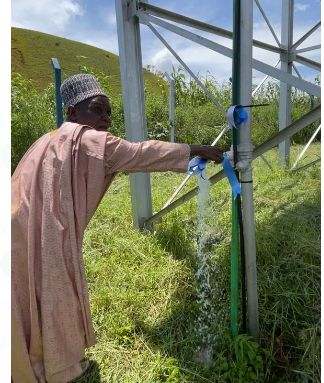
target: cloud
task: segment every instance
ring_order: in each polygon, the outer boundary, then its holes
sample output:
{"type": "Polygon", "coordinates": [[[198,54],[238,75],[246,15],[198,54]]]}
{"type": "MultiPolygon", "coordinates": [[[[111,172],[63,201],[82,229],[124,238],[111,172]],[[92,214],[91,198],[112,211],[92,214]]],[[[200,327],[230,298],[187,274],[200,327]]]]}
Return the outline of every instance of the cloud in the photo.
{"type": "MultiPolygon", "coordinates": [[[[180,40],[173,41],[176,39],[173,39],[172,44],[173,48],[184,62],[192,71],[195,75],[199,74],[204,76],[208,73],[213,76],[214,76],[217,81],[221,82],[231,77],[231,59],[217,53],[207,48],[194,44],[181,44],[180,40]]],[[[151,64],[158,70],[162,72],[168,72],[172,71],[172,66],[176,67],[182,66],[171,53],[166,48],[162,48],[157,51],[151,56],[144,57],[144,64],[151,64]]]]}
{"type": "Polygon", "coordinates": [[[115,10],[110,9],[106,11],[103,17],[104,17],[104,19],[108,24],[108,25],[112,26],[116,26],[116,19],[115,10]]]}
{"type": "Polygon", "coordinates": [[[25,28],[42,31],[49,33],[56,34],[64,32],[68,28],[70,23],[75,17],[81,16],[85,13],[82,7],[76,0],[65,0],[57,2],[56,0],[31,0],[27,1],[21,0],[15,0],[12,5],[12,25],[25,28]]]}
{"type": "Polygon", "coordinates": [[[310,4],[308,4],[296,3],[295,6],[296,11],[298,11],[305,12],[310,6],[310,4]]]}
{"type": "Polygon", "coordinates": [[[155,53],[152,58],[147,59],[151,61],[151,65],[155,68],[161,72],[166,72],[170,73],[172,70],[172,65],[175,65],[176,60],[174,58],[172,54],[165,48],[163,48],[155,53]]]}

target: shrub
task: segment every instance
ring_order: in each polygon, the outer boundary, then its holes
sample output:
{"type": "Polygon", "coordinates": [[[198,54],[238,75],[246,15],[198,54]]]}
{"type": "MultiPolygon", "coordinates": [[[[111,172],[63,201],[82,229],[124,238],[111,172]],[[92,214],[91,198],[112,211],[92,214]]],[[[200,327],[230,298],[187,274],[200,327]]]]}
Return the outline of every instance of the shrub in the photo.
{"type": "MultiPolygon", "coordinates": [[[[33,142],[46,132],[55,128],[55,111],[54,88],[51,83],[44,91],[37,91],[31,81],[25,79],[19,74],[13,72],[12,81],[12,172],[23,155],[33,142]]],[[[225,119],[223,115],[193,80],[187,81],[181,68],[173,71],[171,75],[175,82],[175,142],[211,144],[220,132],[225,123],[225,119]]],[[[269,82],[257,92],[254,98],[254,103],[266,103],[270,105],[252,109],[252,143],[257,146],[275,134],[278,130],[279,82],[269,82]]],[[[146,114],[148,139],[158,139],[168,141],[170,136],[168,117],[169,104],[165,81],[161,76],[158,80],[161,91],[160,95],[152,94],[149,89],[145,89],[146,114]]],[[[82,64],[79,68],[80,72],[93,74],[110,97],[112,109],[112,125],[110,129],[112,134],[125,138],[123,104],[121,95],[113,96],[110,85],[110,77],[105,74],[82,64]]],[[[231,82],[225,82],[220,84],[211,76],[199,79],[214,96],[225,111],[231,104],[231,82]]],[[[319,101],[299,91],[293,90],[292,95],[292,122],[300,117],[319,101]]],[[[318,125],[314,123],[298,133],[291,139],[292,143],[302,144],[307,142],[318,125]]],[[[230,130],[217,144],[225,150],[229,149],[231,142],[231,135],[230,130]]],[[[320,140],[319,134],[316,140],[320,140]]]]}
{"type": "Polygon", "coordinates": [[[56,128],[54,92],[54,87],[51,83],[44,91],[40,92],[35,89],[31,81],[24,79],[19,73],[13,73],[12,78],[12,105],[11,140],[12,145],[11,150],[11,169],[13,173],[19,161],[30,146],[41,136],[47,132],[56,128]]]}

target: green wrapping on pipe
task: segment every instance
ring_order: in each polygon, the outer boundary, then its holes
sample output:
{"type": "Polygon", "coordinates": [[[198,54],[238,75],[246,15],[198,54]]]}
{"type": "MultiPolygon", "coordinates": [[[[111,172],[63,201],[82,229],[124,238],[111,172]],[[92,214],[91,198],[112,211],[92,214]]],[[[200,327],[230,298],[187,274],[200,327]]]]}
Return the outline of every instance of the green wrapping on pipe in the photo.
{"type": "MultiPolygon", "coordinates": [[[[232,229],[231,252],[231,302],[230,306],[231,320],[231,333],[233,337],[237,336],[239,327],[238,324],[238,308],[239,286],[239,255],[240,251],[239,242],[239,224],[238,207],[239,209],[238,201],[232,197],[232,229]]],[[[232,105],[236,105],[239,104],[240,76],[239,74],[240,70],[240,6],[240,0],[233,0],[233,50],[232,73],[232,105]]],[[[237,161],[237,154],[238,136],[236,128],[232,128],[232,141],[234,156],[234,165],[237,161]]]]}
{"type": "Polygon", "coordinates": [[[235,201],[232,195],[232,233],[231,256],[231,305],[230,309],[231,315],[231,333],[233,337],[237,336],[239,331],[238,320],[238,314],[239,286],[239,237],[238,214],[238,203],[236,199],[235,201]]]}

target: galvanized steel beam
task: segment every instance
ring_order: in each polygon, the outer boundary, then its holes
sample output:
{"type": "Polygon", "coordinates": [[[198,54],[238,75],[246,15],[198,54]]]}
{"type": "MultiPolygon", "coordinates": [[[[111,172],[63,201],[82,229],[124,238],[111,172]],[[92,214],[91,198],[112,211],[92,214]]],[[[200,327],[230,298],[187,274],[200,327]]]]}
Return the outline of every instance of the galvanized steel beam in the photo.
{"type": "Polygon", "coordinates": [[[174,138],[175,118],[175,82],[166,71],[163,75],[168,79],[169,85],[169,122],[170,138],[170,142],[174,142],[174,138]]]}
{"type": "MultiPolygon", "coordinates": [[[[257,341],[259,337],[259,321],[258,302],[257,279],[255,232],[253,193],[252,161],[253,147],[251,140],[251,118],[238,129],[239,136],[238,155],[238,161],[237,166],[240,172],[242,195],[241,194],[244,243],[247,303],[248,333],[257,341]]],[[[240,67],[233,70],[239,70],[239,103],[242,105],[250,105],[252,102],[252,47],[253,25],[253,0],[240,1],[240,21],[239,25],[240,31],[240,42],[239,46],[240,52],[240,67]]],[[[250,117],[251,113],[248,111],[250,117]]]]}
{"type": "MultiPolygon", "coordinates": [[[[124,107],[124,116],[126,132],[126,137],[129,141],[138,142],[147,139],[147,132],[145,112],[144,87],[143,82],[141,48],[139,22],[135,14],[136,10],[136,0],[115,0],[119,50],[119,55],[124,107]]],[[[152,215],[152,202],[151,195],[150,174],[146,173],[134,173],[130,175],[130,183],[132,203],[132,207],[133,223],[136,228],[143,228],[145,220],[152,215]]]]}
{"type": "MultiPolygon", "coordinates": [[[[153,23],[190,40],[217,52],[227,57],[232,58],[232,51],[231,49],[184,29],[148,14],[140,10],[137,14],[138,14],[141,22],[145,24],[153,23]]],[[[268,74],[273,77],[290,85],[303,90],[308,93],[312,94],[319,97],[321,93],[321,88],[318,86],[306,81],[293,76],[260,61],[252,58],[252,64],[253,68],[263,73],[268,74]]]]}
{"type": "Polygon", "coordinates": [[[310,51],[314,50],[321,49],[321,45],[316,45],[312,46],[300,49],[298,49],[294,52],[297,54],[310,51]]]}
{"type": "Polygon", "coordinates": [[[293,50],[294,50],[304,41],[313,33],[320,27],[321,23],[321,21],[320,21],[307,32],[296,42],[291,45],[290,49],[293,50]]]}
{"type": "MultiPolygon", "coordinates": [[[[139,12],[144,12],[147,14],[164,18],[162,19],[173,21],[179,24],[188,26],[203,31],[217,35],[222,37],[232,39],[234,34],[232,32],[222,28],[202,22],[180,14],[142,2],[139,2],[139,12]]],[[[253,40],[253,46],[271,51],[277,53],[281,53],[281,48],[258,40],[253,40]]]]}
{"type": "Polygon", "coordinates": [[[321,128],[321,126],[320,124],[313,134],[301,152],[298,156],[296,160],[291,169],[292,170],[294,170],[296,168],[297,164],[301,159],[305,153],[312,142],[313,142],[321,128]]]}
{"type": "MultiPolygon", "coordinates": [[[[281,54],[281,69],[282,73],[292,74],[292,62],[289,56],[290,50],[293,40],[293,18],[294,0],[286,0],[282,2],[282,9],[281,32],[281,45],[287,52],[287,54],[281,54]]],[[[281,81],[280,84],[279,116],[279,131],[290,124],[291,120],[291,85],[281,81]]],[[[284,165],[289,166],[290,152],[290,141],[287,140],[279,144],[279,154],[280,162],[284,165]]]]}
{"type": "Polygon", "coordinates": [[[304,65],[319,71],[321,70],[321,64],[315,61],[304,57],[293,53],[291,53],[291,60],[292,60],[304,65]]]}
{"type": "MultiPolygon", "coordinates": [[[[268,140],[263,143],[253,150],[253,160],[257,158],[268,151],[276,146],[281,142],[286,139],[292,136],[301,130],[305,127],[321,118],[321,105],[318,106],[288,126],[284,129],[280,131],[268,140]]],[[[150,217],[146,222],[149,225],[160,221],[162,217],[174,209],[180,206],[198,194],[198,187],[196,187],[150,217]]],[[[212,185],[216,183],[225,178],[225,175],[223,169],[209,179],[212,185]]]]}
{"type": "Polygon", "coordinates": [[[280,42],[273,28],[272,27],[270,22],[265,13],[258,0],[255,0],[255,2],[262,15],[268,26],[274,38],[277,43],[277,44],[280,48],[280,42]]]}

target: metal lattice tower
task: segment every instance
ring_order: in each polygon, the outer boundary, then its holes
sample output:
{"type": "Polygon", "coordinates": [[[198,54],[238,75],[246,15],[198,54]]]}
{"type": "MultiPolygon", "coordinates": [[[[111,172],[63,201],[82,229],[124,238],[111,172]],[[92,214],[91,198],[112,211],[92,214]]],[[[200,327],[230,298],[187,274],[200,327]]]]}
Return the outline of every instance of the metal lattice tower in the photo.
{"type": "MultiPolygon", "coordinates": [[[[320,27],[320,21],[309,30],[297,41],[293,41],[293,18],[294,0],[282,0],[281,39],[277,37],[261,5],[259,0],[234,0],[234,4],[240,8],[239,32],[242,58],[237,69],[244,80],[240,82],[240,104],[250,104],[252,92],[252,68],[267,75],[253,92],[256,92],[269,75],[280,82],[279,133],[253,150],[249,124],[240,134],[240,144],[238,150],[241,166],[243,222],[247,264],[247,284],[249,333],[257,339],[259,331],[257,293],[252,174],[252,160],[278,144],[282,164],[289,165],[289,138],[301,129],[320,118],[320,105],[292,124],[291,122],[291,87],[295,87],[315,97],[320,97],[321,93],[320,87],[303,79],[294,64],[296,62],[320,71],[320,64],[303,56],[303,52],[319,49],[320,45],[297,49],[301,44],[320,27]],[[253,8],[254,4],[258,7],[274,38],[277,46],[253,39],[253,8]],[[260,48],[279,54],[277,65],[273,66],[253,58],[252,47],[260,48]],[[293,69],[298,74],[293,76],[293,69]],[[276,68],[280,61],[280,69],[276,68]]],[[[177,53],[158,31],[156,26],[188,39],[229,58],[233,58],[233,50],[188,30],[184,26],[232,39],[234,34],[230,31],[152,5],[145,1],[133,0],[115,0],[117,23],[122,86],[124,103],[126,136],[129,141],[141,141],[147,138],[141,52],[140,24],[146,25],[170,52],[181,65],[206,93],[216,107],[226,114],[214,96],[209,92],[177,53]]],[[[191,198],[197,194],[197,188],[192,190],[177,200],[168,204],[159,212],[152,215],[150,175],[137,173],[130,176],[134,226],[140,228],[158,221],[162,216],[191,198]]],[[[221,171],[210,179],[212,184],[223,178],[225,174],[221,171]]]]}

